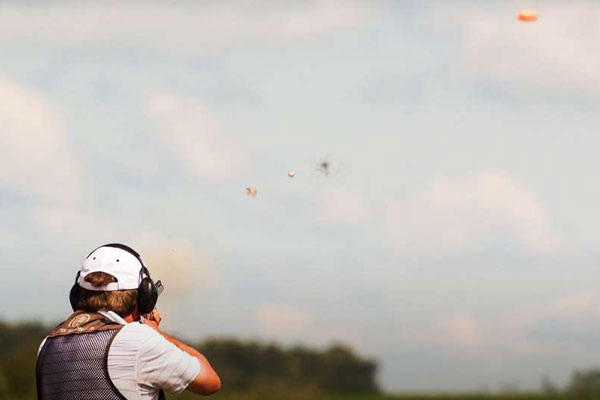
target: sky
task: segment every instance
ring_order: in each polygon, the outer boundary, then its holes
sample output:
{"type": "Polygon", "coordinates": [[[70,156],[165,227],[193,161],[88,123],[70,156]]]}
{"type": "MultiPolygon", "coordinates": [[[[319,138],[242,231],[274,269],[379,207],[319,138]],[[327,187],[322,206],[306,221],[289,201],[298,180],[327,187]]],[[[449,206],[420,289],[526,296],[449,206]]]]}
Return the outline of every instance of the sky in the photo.
{"type": "Polygon", "coordinates": [[[389,1],[317,0],[280,2],[93,2],[55,1],[0,2],[0,272],[0,318],[54,322],[69,315],[68,291],[85,256],[100,244],[118,241],[134,246],[166,289],[158,302],[165,330],[193,340],[216,335],[323,347],[339,341],[380,362],[380,382],[387,390],[410,391],[536,389],[545,378],[564,385],[573,371],[600,365],[600,235],[600,186],[593,172],[599,169],[598,107],[600,98],[599,3],[579,1],[389,1]],[[540,12],[536,23],[519,23],[515,14],[524,7],[540,12]],[[316,169],[325,158],[332,166],[327,176],[316,169]],[[246,187],[257,188],[256,198],[245,196],[246,187]]]}

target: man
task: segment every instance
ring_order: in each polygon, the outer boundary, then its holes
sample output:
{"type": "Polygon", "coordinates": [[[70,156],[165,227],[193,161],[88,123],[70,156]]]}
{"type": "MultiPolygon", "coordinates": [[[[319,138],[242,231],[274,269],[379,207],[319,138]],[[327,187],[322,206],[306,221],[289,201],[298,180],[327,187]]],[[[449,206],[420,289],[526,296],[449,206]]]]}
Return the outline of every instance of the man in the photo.
{"type": "Polygon", "coordinates": [[[121,244],[109,244],[97,248],[89,254],[78,273],[70,295],[71,303],[74,313],[48,335],[40,346],[36,368],[38,400],[154,400],[164,397],[163,390],[177,393],[186,389],[198,395],[209,395],[220,390],[220,379],[204,356],[193,348],[162,332],[159,328],[161,317],[155,307],[158,291],[138,253],[129,247],[121,244]]]}

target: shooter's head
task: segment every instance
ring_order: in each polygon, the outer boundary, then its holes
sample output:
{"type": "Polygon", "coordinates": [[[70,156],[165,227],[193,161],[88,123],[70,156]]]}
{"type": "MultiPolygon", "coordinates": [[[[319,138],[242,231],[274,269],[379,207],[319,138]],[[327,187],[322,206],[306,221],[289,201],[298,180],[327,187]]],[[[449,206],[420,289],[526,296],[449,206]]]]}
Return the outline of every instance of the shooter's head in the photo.
{"type": "Polygon", "coordinates": [[[88,255],[77,275],[76,281],[71,290],[70,297],[71,304],[74,310],[82,310],[93,312],[100,310],[106,310],[113,311],[123,317],[148,313],[154,308],[158,295],[155,285],[150,277],[149,272],[138,253],[130,247],[121,244],[113,243],[96,248],[88,255]]]}
{"type": "Polygon", "coordinates": [[[82,310],[90,312],[96,312],[100,310],[104,310],[113,311],[122,317],[136,314],[136,309],[138,293],[138,289],[114,290],[105,290],[104,288],[119,281],[113,275],[100,271],[88,273],[80,284],[79,293],[73,310],[82,310]],[[83,288],[83,284],[89,287],[94,289],[83,288]]]}

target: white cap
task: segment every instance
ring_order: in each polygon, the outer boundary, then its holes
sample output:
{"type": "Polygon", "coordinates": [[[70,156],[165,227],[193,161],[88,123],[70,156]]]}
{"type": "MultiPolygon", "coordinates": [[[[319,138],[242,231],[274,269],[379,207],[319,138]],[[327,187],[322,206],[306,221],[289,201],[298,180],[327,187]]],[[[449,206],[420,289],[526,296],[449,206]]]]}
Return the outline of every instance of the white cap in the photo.
{"type": "Polygon", "coordinates": [[[93,251],[84,262],[79,273],[79,277],[77,283],[83,288],[94,291],[109,291],[133,289],[137,289],[140,282],[141,271],[143,267],[141,261],[132,254],[118,247],[104,246],[93,251]],[[89,274],[95,272],[103,272],[112,275],[118,280],[102,287],[96,287],[85,281],[85,277],[89,274]]]}

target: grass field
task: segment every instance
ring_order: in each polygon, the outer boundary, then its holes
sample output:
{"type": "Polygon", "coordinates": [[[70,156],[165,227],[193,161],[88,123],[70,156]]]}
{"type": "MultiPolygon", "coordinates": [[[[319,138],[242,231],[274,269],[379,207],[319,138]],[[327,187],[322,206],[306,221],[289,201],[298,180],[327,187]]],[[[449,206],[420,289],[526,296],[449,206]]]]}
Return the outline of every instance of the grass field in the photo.
{"type": "MultiPolygon", "coordinates": [[[[386,395],[325,395],[302,393],[276,393],[254,392],[256,393],[232,394],[217,394],[210,397],[211,399],[232,400],[257,400],[261,399],[270,400],[458,400],[462,399],[475,400],[545,400],[568,399],[574,399],[575,397],[560,395],[553,396],[533,393],[515,394],[509,394],[461,393],[435,394],[408,394],[386,395]]],[[[180,400],[190,400],[197,397],[187,395],[176,395],[168,396],[169,399],[180,400]]],[[[600,396],[595,397],[585,397],[585,399],[596,399],[600,400],[600,396]]]]}
{"type": "MultiPolygon", "coordinates": [[[[457,393],[431,394],[415,393],[367,395],[325,395],[316,393],[312,393],[308,390],[302,392],[285,390],[285,388],[273,389],[271,390],[266,388],[263,390],[256,390],[245,393],[219,393],[210,397],[211,399],[230,400],[330,400],[458,400],[462,399],[473,400],[544,400],[573,399],[577,398],[568,395],[533,393],[457,393]]],[[[183,393],[179,395],[169,395],[168,398],[175,400],[190,400],[198,398],[190,394],[183,393]]],[[[600,399],[600,395],[593,397],[582,397],[586,399],[600,399]]]]}

